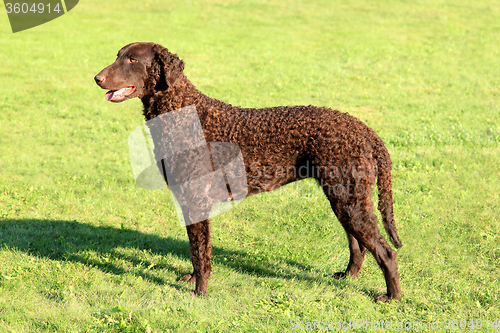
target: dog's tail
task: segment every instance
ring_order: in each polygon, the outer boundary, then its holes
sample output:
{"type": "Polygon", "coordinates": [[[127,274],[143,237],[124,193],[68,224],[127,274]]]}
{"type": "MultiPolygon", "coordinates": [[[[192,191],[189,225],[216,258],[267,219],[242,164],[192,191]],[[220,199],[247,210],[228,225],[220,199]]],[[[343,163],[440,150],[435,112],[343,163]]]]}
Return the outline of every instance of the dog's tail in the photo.
{"type": "Polygon", "coordinates": [[[397,230],[394,219],[392,188],[392,178],[391,171],[392,165],[389,153],[382,140],[378,135],[374,133],[375,139],[375,146],[374,148],[375,152],[374,156],[377,162],[377,170],[378,178],[377,183],[379,194],[378,208],[381,213],[385,229],[387,232],[393,245],[397,248],[402,247],[402,243],[397,234],[397,230]]]}

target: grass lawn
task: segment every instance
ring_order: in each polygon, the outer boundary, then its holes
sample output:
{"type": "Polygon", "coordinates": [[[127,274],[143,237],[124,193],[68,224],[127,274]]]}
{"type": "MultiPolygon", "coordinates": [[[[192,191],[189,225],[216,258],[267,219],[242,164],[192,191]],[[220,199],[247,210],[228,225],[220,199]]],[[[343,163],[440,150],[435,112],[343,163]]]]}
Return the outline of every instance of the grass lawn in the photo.
{"type": "Polygon", "coordinates": [[[32,29],[12,34],[6,14],[0,15],[0,323],[0,332],[271,332],[300,331],[320,320],[322,327],[306,331],[338,331],[335,323],[356,322],[356,332],[370,332],[370,325],[401,326],[408,332],[445,332],[465,326],[470,331],[500,331],[500,1],[422,0],[251,1],[231,0],[145,1],[85,0],[63,17],[32,29]],[[104,100],[104,91],[96,86],[92,77],[114,60],[117,52],[125,43],[154,40],[186,60],[186,75],[205,94],[244,107],[308,104],[327,106],[353,114],[376,130],[388,147],[393,161],[395,218],[404,247],[397,251],[403,300],[386,304],[374,304],[374,297],[386,291],[383,275],[370,254],[358,279],[334,280],[331,275],[346,268],[349,256],[346,236],[318,187],[311,181],[298,182],[272,193],[252,197],[212,220],[214,256],[208,295],[197,299],[188,293],[194,287],[178,281],[191,267],[187,235],[178,222],[169,190],[146,190],[135,186],[129,161],[127,141],[130,132],[144,122],[139,99],[115,105],[104,100]]]}

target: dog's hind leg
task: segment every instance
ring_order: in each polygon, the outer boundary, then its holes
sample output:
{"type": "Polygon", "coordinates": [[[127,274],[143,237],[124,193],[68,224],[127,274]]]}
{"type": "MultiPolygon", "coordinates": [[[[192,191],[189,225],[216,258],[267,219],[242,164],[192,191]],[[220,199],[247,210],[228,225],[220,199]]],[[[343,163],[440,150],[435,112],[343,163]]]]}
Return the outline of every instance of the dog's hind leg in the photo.
{"type": "Polygon", "coordinates": [[[196,282],[196,287],[194,293],[198,295],[206,294],[207,290],[208,280],[212,272],[211,265],[211,259],[212,251],[210,229],[210,224],[208,219],[203,221],[189,225],[186,227],[190,245],[191,258],[193,267],[193,274],[186,274],[180,281],[196,282]]]}
{"type": "Polygon", "coordinates": [[[376,298],[376,301],[388,301],[392,299],[399,300],[401,297],[401,290],[399,280],[399,275],[396,262],[396,253],[382,237],[377,228],[377,234],[371,233],[353,232],[358,241],[364,245],[373,255],[384,274],[387,289],[387,293],[376,298]]]}
{"type": "Polygon", "coordinates": [[[348,232],[346,232],[349,241],[350,257],[349,263],[345,271],[346,272],[339,272],[335,273],[335,278],[341,279],[345,278],[349,275],[356,279],[362,267],[362,266],[367,249],[363,245],[359,243],[353,235],[348,232]]]}
{"type": "Polygon", "coordinates": [[[399,275],[396,262],[396,253],[391,248],[381,235],[377,224],[377,220],[373,212],[371,200],[367,197],[356,200],[351,200],[342,204],[341,202],[332,198],[329,198],[333,209],[348,235],[351,253],[351,258],[346,273],[355,275],[360,270],[364,253],[368,250],[372,253],[383,272],[385,278],[387,289],[387,293],[376,298],[376,301],[387,301],[392,299],[399,300],[401,297],[401,291],[399,281],[399,275]]]}

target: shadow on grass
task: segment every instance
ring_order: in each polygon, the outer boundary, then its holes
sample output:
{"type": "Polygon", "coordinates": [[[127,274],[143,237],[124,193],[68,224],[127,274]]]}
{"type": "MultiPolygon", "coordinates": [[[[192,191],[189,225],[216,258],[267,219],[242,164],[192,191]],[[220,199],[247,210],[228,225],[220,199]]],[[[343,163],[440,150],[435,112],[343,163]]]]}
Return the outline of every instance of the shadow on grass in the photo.
{"type": "MultiPolygon", "coordinates": [[[[140,276],[155,283],[169,285],[181,290],[178,284],[172,284],[152,274],[146,269],[132,270],[126,269],[106,260],[100,260],[98,256],[111,257],[131,263],[135,267],[139,266],[148,267],[148,263],[138,256],[125,254],[117,251],[116,247],[129,248],[149,251],[153,254],[162,255],[170,254],[184,260],[190,261],[189,244],[187,240],[179,240],[168,237],[163,238],[153,234],[147,234],[128,229],[121,229],[110,227],[97,227],[74,221],[29,219],[25,220],[5,219],[0,221],[0,246],[16,249],[30,254],[55,260],[77,262],[98,268],[104,272],[120,275],[130,273],[140,276]],[[97,253],[90,256],[88,250],[97,253]]],[[[345,282],[336,280],[330,277],[322,276],[314,271],[314,267],[285,259],[280,260],[290,268],[276,270],[273,263],[261,259],[257,262],[251,258],[252,256],[243,251],[228,250],[218,247],[213,247],[213,262],[247,274],[269,277],[328,283],[341,287],[345,286],[345,282]],[[230,257],[229,261],[222,260],[230,257]]],[[[165,265],[156,268],[172,271],[179,277],[186,273],[170,265],[165,265]]]]}

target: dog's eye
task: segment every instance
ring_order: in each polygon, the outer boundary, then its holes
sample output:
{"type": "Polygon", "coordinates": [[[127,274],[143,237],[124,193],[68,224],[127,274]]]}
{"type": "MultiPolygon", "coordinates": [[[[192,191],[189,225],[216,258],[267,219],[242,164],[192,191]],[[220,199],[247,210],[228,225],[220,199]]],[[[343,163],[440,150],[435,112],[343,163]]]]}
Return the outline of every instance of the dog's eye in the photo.
{"type": "Polygon", "coordinates": [[[134,63],[137,62],[137,59],[133,58],[130,58],[130,62],[134,63]]]}

